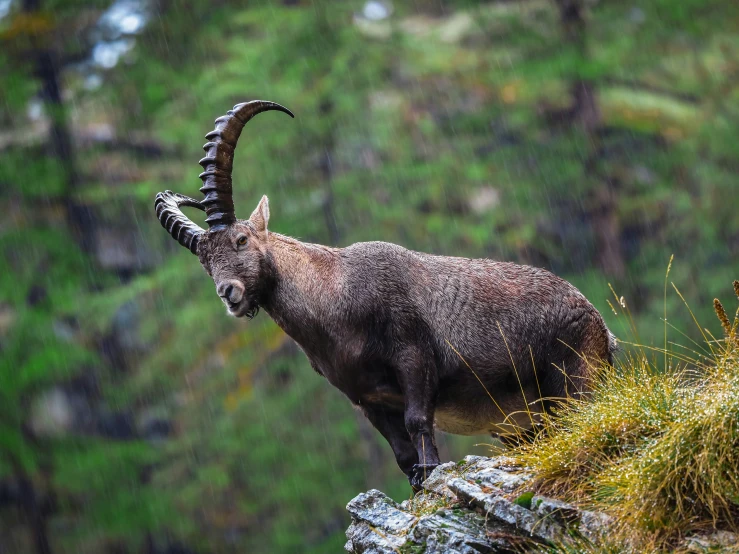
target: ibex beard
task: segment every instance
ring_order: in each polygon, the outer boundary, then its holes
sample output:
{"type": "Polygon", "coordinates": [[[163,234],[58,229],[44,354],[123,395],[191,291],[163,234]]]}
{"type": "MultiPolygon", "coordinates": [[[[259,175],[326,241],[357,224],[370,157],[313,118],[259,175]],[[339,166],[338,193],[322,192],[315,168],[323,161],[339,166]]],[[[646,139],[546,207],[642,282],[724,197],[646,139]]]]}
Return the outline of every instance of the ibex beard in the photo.
{"type": "Polygon", "coordinates": [[[342,249],[303,242],[269,231],[269,204],[265,195],[247,220],[236,220],[232,198],[231,171],[235,146],[244,124],[261,111],[278,110],[293,115],[285,108],[269,101],[242,103],[216,121],[216,129],[207,135],[206,156],[201,160],[204,198],[201,202],[169,191],[158,194],[154,205],[160,221],[176,240],[195,254],[214,281],[217,293],[232,316],[253,318],[262,307],[304,351],[314,369],[345,394],[387,440],[400,467],[416,490],[439,461],[434,428],[457,434],[505,434],[514,429],[530,430],[540,413],[549,410],[561,398],[586,394],[594,364],[611,363],[616,342],[597,310],[574,286],[543,269],[503,262],[429,255],[384,242],[358,243],[342,249]],[[208,231],[191,222],[180,209],[187,205],[207,212],[208,231]]]}

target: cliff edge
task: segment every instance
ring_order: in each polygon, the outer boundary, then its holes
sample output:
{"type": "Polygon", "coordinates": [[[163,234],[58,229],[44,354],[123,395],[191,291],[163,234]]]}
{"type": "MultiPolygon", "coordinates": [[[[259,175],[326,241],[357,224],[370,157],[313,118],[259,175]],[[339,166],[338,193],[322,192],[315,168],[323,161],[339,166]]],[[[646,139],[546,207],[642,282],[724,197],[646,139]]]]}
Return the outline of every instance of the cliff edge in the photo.
{"type": "MultiPolygon", "coordinates": [[[[347,531],[346,552],[358,554],[468,554],[530,551],[555,546],[562,547],[587,544],[595,548],[606,540],[611,518],[605,514],[581,509],[556,499],[537,495],[526,489],[533,476],[508,457],[469,456],[459,463],[450,462],[437,467],[423,484],[423,489],[412,499],[397,503],[376,489],[360,494],[346,505],[353,521],[347,531]]],[[[688,538],[683,542],[681,550],[692,552],[723,552],[737,544],[739,537],[730,533],[718,532],[709,536],[688,538]]]]}

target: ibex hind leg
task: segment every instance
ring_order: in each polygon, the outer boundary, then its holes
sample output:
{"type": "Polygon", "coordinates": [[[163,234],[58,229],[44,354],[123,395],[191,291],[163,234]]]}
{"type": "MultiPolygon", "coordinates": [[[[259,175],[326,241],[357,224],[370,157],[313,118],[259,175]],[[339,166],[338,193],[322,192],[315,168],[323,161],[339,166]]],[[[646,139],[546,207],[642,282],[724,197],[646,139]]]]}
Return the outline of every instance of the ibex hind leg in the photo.
{"type": "Polygon", "coordinates": [[[551,413],[563,400],[572,399],[585,399],[592,388],[603,364],[611,363],[613,347],[611,335],[599,314],[595,312],[581,319],[582,326],[569,345],[561,340],[552,349],[546,378],[542,388],[545,409],[551,413]]]}
{"type": "Polygon", "coordinates": [[[573,353],[571,364],[574,369],[569,381],[573,383],[575,390],[573,395],[579,398],[586,397],[593,387],[604,366],[613,364],[613,355],[615,351],[615,338],[606,327],[605,323],[599,313],[594,311],[591,315],[588,324],[577,353],[573,353]]]}

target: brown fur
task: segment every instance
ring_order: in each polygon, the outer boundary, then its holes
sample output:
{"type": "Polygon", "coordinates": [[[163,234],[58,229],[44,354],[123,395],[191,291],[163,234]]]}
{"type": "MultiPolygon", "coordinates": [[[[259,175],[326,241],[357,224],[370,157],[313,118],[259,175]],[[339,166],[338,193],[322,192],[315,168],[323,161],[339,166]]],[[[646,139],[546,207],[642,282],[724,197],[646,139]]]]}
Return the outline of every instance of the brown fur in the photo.
{"type": "Polygon", "coordinates": [[[508,431],[513,423],[527,429],[534,420],[527,412],[542,412],[556,399],[586,391],[589,362],[610,361],[614,342],[599,313],[575,287],[543,269],[487,260],[435,256],[411,251],[393,244],[379,242],[359,243],[341,249],[305,243],[268,231],[269,207],[265,196],[250,218],[202,235],[198,256],[232,315],[252,316],[260,306],[302,347],[314,368],[357,405],[390,443],[399,465],[416,487],[423,474],[439,463],[434,437],[434,426],[458,434],[498,433],[508,431]]]}

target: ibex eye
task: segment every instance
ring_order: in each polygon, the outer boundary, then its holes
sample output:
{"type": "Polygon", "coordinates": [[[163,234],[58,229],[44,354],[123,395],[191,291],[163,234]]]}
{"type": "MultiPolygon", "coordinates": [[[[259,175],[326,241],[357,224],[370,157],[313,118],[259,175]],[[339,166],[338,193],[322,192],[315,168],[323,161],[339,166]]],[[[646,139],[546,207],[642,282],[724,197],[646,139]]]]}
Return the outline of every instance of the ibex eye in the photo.
{"type": "Polygon", "coordinates": [[[240,246],[242,246],[246,244],[247,242],[247,237],[245,236],[240,236],[237,240],[237,244],[240,246]]]}

